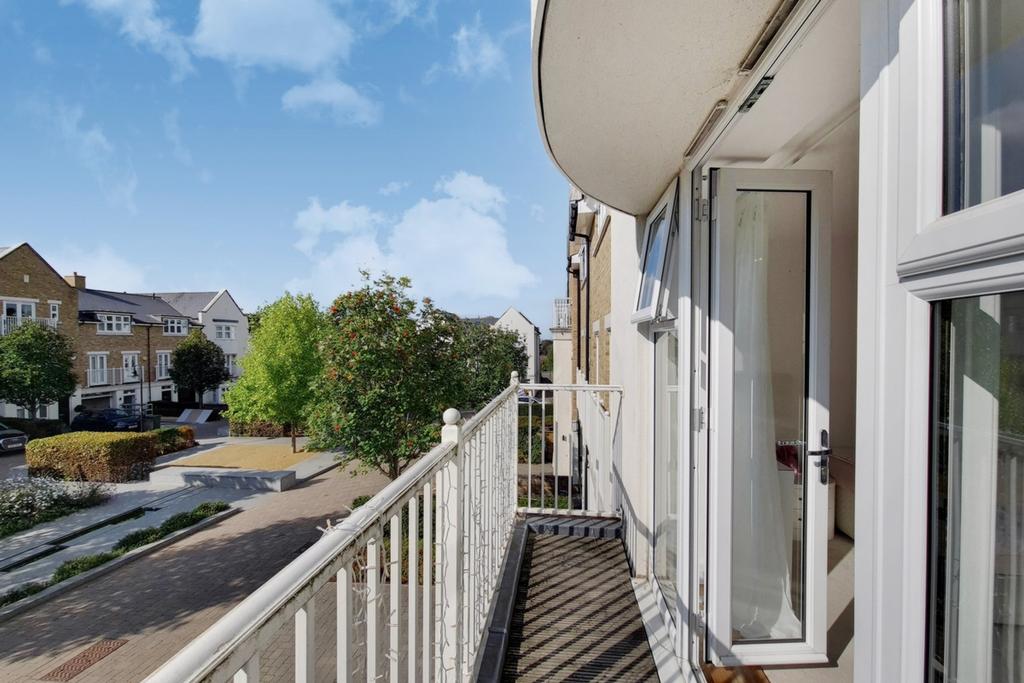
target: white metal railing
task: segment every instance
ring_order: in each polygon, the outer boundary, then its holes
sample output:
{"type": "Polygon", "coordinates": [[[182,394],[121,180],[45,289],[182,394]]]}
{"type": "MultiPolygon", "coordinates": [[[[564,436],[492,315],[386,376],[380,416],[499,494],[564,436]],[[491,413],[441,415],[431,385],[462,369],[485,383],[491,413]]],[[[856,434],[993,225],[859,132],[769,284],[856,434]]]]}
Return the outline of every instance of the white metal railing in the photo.
{"type": "Polygon", "coordinates": [[[331,635],[317,632],[317,609],[333,609],[336,680],[470,680],[473,676],[516,514],[517,380],[514,374],[512,384],[463,425],[458,410],[445,411],[441,443],[346,519],[327,529],[318,541],[146,679],[153,682],[224,681],[258,681],[262,657],[272,658],[276,639],[287,637],[286,647],[294,652],[294,680],[313,681],[317,640],[331,635]]]}
{"type": "Polygon", "coordinates": [[[616,438],[622,391],[618,385],[557,384],[521,384],[520,389],[520,424],[525,420],[525,428],[520,430],[520,512],[619,516],[620,502],[620,482],[613,469],[616,464],[616,438]],[[571,448],[559,448],[565,442],[571,444],[571,448]]]}
{"type": "Polygon", "coordinates": [[[58,321],[50,318],[37,318],[6,316],[0,316],[0,337],[9,334],[19,327],[27,323],[36,323],[42,325],[51,329],[56,330],[58,321]]]}
{"type": "MultiPolygon", "coordinates": [[[[554,422],[546,419],[556,396],[581,402],[598,392],[617,401],[622,389],[610,386],[520,384],[514,373],[510,386],[464,423],[458,410],[445,411],[441,443],[348,517],[323,531],[323,537],[146,679],[152,683],[259,681],[261,662],[279,661],[284,649],[294,652],[294,680],[313,682],[317,655],[333,651],[335,680],[469,681],[476,676],[516,515],[525,512],[585,514],[588,499],[604,505],[612,497],[613,477],[603,475],[612,462],[603,431],[609,422],[585,431],[583,444],[599,470],[588,485],[577,475],[561,473],[549,442],[554,422]],[[536,463],[531,461],[535,410],[539,411],[541,452],[536,463]],[[328,610],[327,619],[317,619],[318,610],[328,610]]],[[[613,510],[590,509],[594,513],[615,514],[613,510]]]]}
{"type": "Polygon", "coordinates": [[[571,329],[570,304],[570,300],[567,298],[555,298],[553,304],[553,318],[552,329],[571,329]]]}
{"type": "Polygon", "coordinates": [[[129,368],[118,367],[98,368],[91,368],[86,371],[87,386],[91,387],[112,385],[135,384],[145,380],[145,369],[142,365],[129,368]]]}

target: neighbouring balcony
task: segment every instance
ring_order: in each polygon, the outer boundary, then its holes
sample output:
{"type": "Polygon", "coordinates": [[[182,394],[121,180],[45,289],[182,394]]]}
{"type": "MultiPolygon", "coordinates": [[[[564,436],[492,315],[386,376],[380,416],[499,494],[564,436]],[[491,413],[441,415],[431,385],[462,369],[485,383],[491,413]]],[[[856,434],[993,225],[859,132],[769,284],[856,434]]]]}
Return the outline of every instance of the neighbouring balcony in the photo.
{"type": "Polygon", "coordinates": [[[568,330],[571,328],[570,307],[570,300],[567,298],[555,298],[553,304],[553,315],[552,330],[568,330]]]}
{"type": "Polygon", "coordinates": [[[26,323],[37,323],[45,326],[51,329],[56,330],[58,326],[58,321],[50,318],[36,318],[5,316],[0,316],[0,336],[9,334],[16,329],[26,323]]]}
{"type": "Polygon", "coordinates": [[[126,368],[117,367],[105,368],[91,368],[86,371],[87,387],[109,386],[127,384],[136,384],[146,380],[145,366],[141,366],[126,368]]]}
{"type": "Polygon", "coordinates": [[[362,507],[327,527],[319,540],[146,679],[152,682],[224,681],[405,680],[462,681],[516,677],[518,672],[557,669],[581,673],[605,671],[645,680],[657,675],[630,582],[627,554],[634,522],[620,492],[617,414],[599,408],[596,394],[622,396],[619,386],[519,384],[514,374],[511,385],[466,421],[456,409],[445,411],[441,442],[362,507]],[[575,398],[588,425],[565,436],[580,435],[568,457],[556,456],[555,405],[570,405],[575,398]],[[587,606],[588,626],[582,632],[574,626],[575,607],[587,606]],[[529,645],[537,638],[560,644],[556,651],[529,645]]]}

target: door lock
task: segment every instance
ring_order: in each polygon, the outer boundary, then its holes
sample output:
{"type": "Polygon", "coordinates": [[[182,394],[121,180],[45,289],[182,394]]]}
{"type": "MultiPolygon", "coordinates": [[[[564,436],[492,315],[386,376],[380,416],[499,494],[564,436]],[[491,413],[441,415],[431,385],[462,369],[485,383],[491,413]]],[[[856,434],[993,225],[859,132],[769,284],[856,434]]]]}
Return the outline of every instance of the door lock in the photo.
{"type": "Polygon", "coordinates": [[[830,444],[829,434],[827,429],[822,429],[820,436],[821,449],[818,450],[808,451],[808,455],[817,456],[818,460],[816,464],[819,469],[820,480],[823,485],[827,485],[829,477],[829,461],[832,451],[830,444]]]}

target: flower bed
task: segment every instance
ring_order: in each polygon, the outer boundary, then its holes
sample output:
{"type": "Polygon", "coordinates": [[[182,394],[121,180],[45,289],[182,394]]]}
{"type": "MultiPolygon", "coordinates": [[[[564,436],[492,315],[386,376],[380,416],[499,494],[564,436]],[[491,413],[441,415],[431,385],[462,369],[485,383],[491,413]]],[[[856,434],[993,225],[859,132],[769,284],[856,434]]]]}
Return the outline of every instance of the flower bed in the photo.
{"type": "Polygon", "coordinates": [[[158,437],[155,432],[133,433],[75,432],[32,441],[26,446],[26,460],[31,476],[45,476],[75,480],[119,482],[141,479],[145,477],[158,453],[158,437]]]}
{"type": "Polygon", "coordinates": [[[102,484],[64,482],[46,478],[23,480],[0,480],[0,538],[28,529],[38,524],[50,521],[85,508],[97,505],[105,501],[110,493],[102,484]]]}
{"type": "Polygon", "coordinates": [[[7,605],[30,596],[54,585],[114,560],[136,549],[158,541],[176,532],[194,525],[205,519],[230,508],[228,503],[221,501],[210,501],[199,505],[191,511],[177,514],[167,519],[158,527],[150,527],[133,532],[125,536],[109,551],[76,557],[63,563],[57,568],[49,581],[31,583],[0,595],[0,607],[7,605]]]}

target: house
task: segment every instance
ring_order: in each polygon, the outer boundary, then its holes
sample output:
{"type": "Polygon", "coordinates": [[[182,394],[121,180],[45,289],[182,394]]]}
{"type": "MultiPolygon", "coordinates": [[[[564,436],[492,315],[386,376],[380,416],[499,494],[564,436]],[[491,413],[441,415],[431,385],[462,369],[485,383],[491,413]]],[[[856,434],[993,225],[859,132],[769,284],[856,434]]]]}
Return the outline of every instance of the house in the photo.
{"type": "MultiPolygon", "coordinates": [[[[1007,2],[840,0],[651,1],[532,0],[533,89],[541,140],[573,189],[569,205],[569,292],[556,303],[555,354],[571,343],[570,367],[593,363],[569,389],[583,507],[567,496],[582,530],[584,512],[621,521],[632,586],[662,681],[1018,681],[1024,679],[1024,552],[1023,529],[1024,263],[1024,4],[1007,2]],[[586,296],[593,237],[580,213],[608,211],[610,287],[608,386],[597,384],[586,296]],[[606,390],[621,398],[598,411],[592,398],[606,390]]],[[[501,560],[522,539],[516,517],[538,511],[523,494],[517,424],[524,408],[506,390],[470,420],[446,413],[441,444],[368,504],[346,519],[153,675],[152,681],[254,679],[281,623],[294,625],[295,680],[313,680],[317,609],[334,609],[338,680],[347,680],[356,661],[372,679],[388,667],[396,680],[404,651],[440,680],[471,680],[492,655],[493,615],[511,613],[501,560]],[[413,530],[420,499],[426,525],[424,570],[422,647],[403,643],[398,616],[400,583],[379,581],[384,535],[399,539],[406,509],[413,530]],[[352,613],[365,615],[365,643],[358,641],[352,613]],[[313,601],[322,588],[338,601],[313,601]]],[[[546,635],[567,647],[588,634],[585,618],[601,607],[600,591],[561,580],[560,566],[548,578],[546,635]]],[[[574,652],[566,677],[607,652],[574,652]]],[[[548,410],[548,400],[528,397],[527,410],[548,410]]],[[[401,566],[397,539],[390,544],[390,565],[401,566]]],[[[552,518],[561,504],[556,498],[538,510],[552,518]]],[[[418,582],[410,575],[408,604],[415,605],[418,582]]],[[[606,636],[609,648],[636,629],[606,636]]]]}
{"type": "MultiPolygon", "coordinates": [[[[0,247],[0,304],[3,308],[0,317],[0,335],[6,335],[27,321],[35,321],[46,325],[74,339],[77,333],[78,291],[71,286],[26,242],[12,247],[0,247]]],[[[60,417],[67,420],[70,412],[67,402],[41,407],[38,417],[54,419],[60,417]]],[[[27,417],[22,409],[16,406],[0,403],[0,417],[27,417]]]]}
{"type": "Polygon", "coordinates": [[[84,409],[94,410],[113,407],[128,407],[156,400],[177,400],[177,389],[169,377],[173,352],[193,328],[197,328],[199,324],[155,294],[117,292],[86,288],[86,276],[75,273],[66,279],[78,291],[78,322],[76,334],[76,371],[79,375],[79,386],[71,400],[72,410],[79,405],[84,409]]]}
{"type": "Polygon", "coordinates": [[[540,356],[539,350],[540,334],[539,329],[522,313],[513,307],[509,307],[491,326],[497,329],[503,329],[517,333],[522,340],[526,349],[528,361],[527,366],[527,376],[524,381],[539,382],[540,356]]]}
{"type": "Polygon", "coordinates": [[[239,361],[248,351],[249,331],[248,318],[226,288],[219,291],[199,292],[165,292],[157,295],[173,307],[201,326],[205,335],[222,349],[225,355],[226,367],[232,379],[204,396],[204,402],[223,403],[223,393],[241,373],[239,361]]]}

